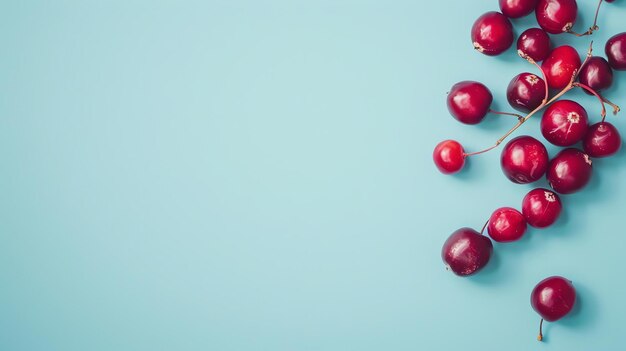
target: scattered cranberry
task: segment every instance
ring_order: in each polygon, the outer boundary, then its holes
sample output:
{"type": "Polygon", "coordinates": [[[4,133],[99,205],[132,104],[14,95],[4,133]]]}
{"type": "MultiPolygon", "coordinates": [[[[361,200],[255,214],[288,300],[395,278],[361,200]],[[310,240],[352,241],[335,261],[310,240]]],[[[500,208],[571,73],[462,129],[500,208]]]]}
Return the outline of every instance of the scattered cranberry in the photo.
{"type": "MultiPolygon", "coordinates": [[[[579,82],[589,87],[597,92],[610,88],[613,82],[613,72],[608,62],[602,57],[595,56],[590,58],[586,64],[581,69],[579,75],[579,82]]],[[[591,94],[591,93],[583,89],[587,94],[591,94]]]]}
{"type": "Polygon", "coordinates": [[[493,251],[493,245],[489,238],[470,228],[462,228],[455,231],[444,243],[441,254],[443,261],[450,270],[457,275],[462,276],[472,275],[484,267],[488,263],[493,251]]]}
{"type": "Polygon", "coordinates": [[[570,312],[576,303],[576,291],[570,280],[559,276],[553,276],[545,279],[538,283],[534,288],[531,294],[531,307],[542,317],[538,338],[539,342],[543,339],[542,330],[543,319],[550,322],[556,321],[562,318],[570,312]]]}
{"type": "Polygon", "coordinates": [[[489,111],[493,98],[489,89],[484,85],[478,82],[472,81],[462,81],[452,86],[451,90],[447,97],[447,107],[452,116],[459,121],[466,124],[477,124],[484,118],[489,111]]]}
{"type": "Polygon", "coordinates": [[[544,228],[553,224],[558,218],[562,209],[562,204],[559,196],[555,193],[549,190],[541,188],[536,188],[527,193],[522,202],[522,212],[528,224],[537,228],[544,228]]]}
{"type": "Polygon", "coordinates": [[[509,141],[504,148],[501,155],[501,167],[504,173],[513,183],[524,184],[533,182],[541,178],[546,171],[549,160],[547,151],[545,147],[541,142],[534,138],[529,136],[519,136],[509,141]]]}
{"type": "Polygon", "coordinates": [[[499,55],[508,49],[512,44],[514,40],[513,26],[508,18],[501,13],[492,11],[484,14],[476,20],[471,30],[471,39],[476,50],[487,55],[492,56],[499,55]]]}
{"type": "Polygon", "coordinates": [[[571,100],[558,100],[550,105],[545,111],[542,118],[540,127],[543,136],[551,143],[558,146],[571,146],[583,139],[588,127],[588,118],[586,110],[579,104],[571,100]]]}
{"type": "Polygon", "coordinates": [[[620,134],[615,126],[608,122],[600,122],[590,126],[583,140],[583,148],[586,153],[592,157],[600,158],[610,156],[618,152],[622,142],[620,134]]]}
{"type": "Polygon", "coordinates": [[[576,0],[539,0],[535,11],[537,21],[541,28],[552,34],[557,34],[569,31],[572,28],[576,21],[577,13],[577,5],[576,0]]]}
{"type": "Polygon", "coordinates": [[[507,100],[512,107],[518,110],[528,113],[541,105],[546,93],[544,80],[532,73],[521,73],[512,79],[507,88],[507,100]]]}
{"type": "Polygon", "coordinates": [[[542,63],[542,68],[546,74],[547,81],[550,88],[557,89],[562,89],[566,87],[573,77],[575,73],[581,66],[581,61],[578,52],[571,46],[564,45],[562,46],[556,47],[542,63]]]}
{"type": "Polygon", "coordinates": [[[462,145],[456,141],[452,140],[446,140],[439,143],[435,148],[433,154],[433,159],[440,172],[444,174],[452,174],[461,170],[465,163],[465,154],[462,145]]]}
{"type": "Polygon", "coordinates": [[[626,32],[622,32],[610,38],[607,42],[605,48],[605,52],[609,63],[612,68],[616,70],[626,70],[626,32]]]}
{"type": "Polygon", "coordinates": [[[563,194],[570,194],[578,191],[585,187],[591,178],[592,172],[592,162],[588,155],[578,149],[572,148],[567,148],[558,153],[552,160],[549,165],[546,175],[547,180],[551,187],[557,192],[563,194]]]}
{"type": "Polygon", "coordinates": [[[542,61],[549,55],[551,48],[550,36],[543,30],[539,28],[530,28],[523,32],[518,39],[517,46],[518,54],[523,57],[527,56],[538,62],[542,61]]]}
{"type": "Polygon", "coordinates": [[[493,212],[489,220],[488,229],[489,236],[494,240],[498,242],[510,242],[518,240],[523,236],[527,228],[526,220],[523,215],[515,209],[508,207],[502,207],[493,212]]]}
{"type": "Polygon", "coordinates": [[[501,11],[504,15],[510,18],[520,18],[528,15],[534,11],[537,4],[538,0],[499,0],[499,3],[501,11]]]}

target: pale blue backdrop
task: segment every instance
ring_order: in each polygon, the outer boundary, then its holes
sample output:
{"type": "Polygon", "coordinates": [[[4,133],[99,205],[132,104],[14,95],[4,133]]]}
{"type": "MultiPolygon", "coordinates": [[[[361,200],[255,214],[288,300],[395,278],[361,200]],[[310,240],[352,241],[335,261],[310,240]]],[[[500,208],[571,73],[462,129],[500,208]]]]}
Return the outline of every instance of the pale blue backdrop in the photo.
{"type": "MultiPolygon", "coordinates": [[[[594,179],[582,193],[564,197],[565,214],[554,228],[530,231],[521,242],[496,246],[496,257],[487,270],[466,280],[446,272],[440,259],[441,245],[450,232],[465,225],[479,229],[494,208],[505,205],[517,207],[531,186],[512,185],[499,171],[499,150],[471,160],[468,169],[458,176],[441,176],[431,163],[431,150],[440,139],[457,138],[471,151],[487,146],[514,122],[506,117],[490,117],[481,127],[456,124],[445,108],[445,95],[452,83],[467,79],[481,80],[493,90],[498,108],[507,109],[503,91],[513,75],[533,68],[510,52],[494,59],[474,52],[468,36],[472,22],[483,12],[497,8],[497,1],[367,1],[363,0],[267,1],[53,1],[3,0],[0,5],[0,350],[269,350],[273,351],[390,350],[615,350],[621,347],[626,319],[624,271],[626,186],[626,153],[594,163],[594,179]],[[541,278],[555,274],[567,275],[579,290],[579,304],[570,317],[545,327],[546,343],[535,341],[539,319],[529,305],[530,290],[541,278]]],[[[595,39],[598,54],[609,36],[625,30],[626,2],[605,7],[595,39]]],[[[606,94],[626,107],[626,72],[619,72],[615,87],[606,94]]],[[[579,31],[589,27],[596,1],[581,1],[579,31]]],[[[587,95],[575,93],[595,121],[599,105],[587,95]]],[[[561,36],[555,40],[585,48],[589,40],[561,36]]],[[[530,121],[520,132],[537,135],[537,120],[530,121]]],[[[626,114],[611,119],[626,134],[626,114]]],[[[533,17],[515,22],[519,32],[533,23],[533,17]]]]}

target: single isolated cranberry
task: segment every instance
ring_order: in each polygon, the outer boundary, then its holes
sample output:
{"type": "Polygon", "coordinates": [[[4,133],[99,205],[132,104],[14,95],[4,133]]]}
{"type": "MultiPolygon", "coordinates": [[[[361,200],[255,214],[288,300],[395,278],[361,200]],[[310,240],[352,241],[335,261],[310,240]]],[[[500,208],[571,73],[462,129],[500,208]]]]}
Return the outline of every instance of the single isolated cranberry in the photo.
{"type": "Polygon", "coordinates": [[[501,13],[493,11],[484,14],[475,21],[471,30],[471,39],[476,50],[486,55],[493,56],[501,54],[511,46],[514,40],[514,36],[513,27],[509,19],[501,13]]]}
{"type": "MultiPolygon", "coordinates": [[[[578,78],[580,83],[586,85],[597,92],[610,88],[613,83],[613,71],[608,62],[603,57],[593,56],[588,61],[581,69],[578,78]]],[[[586,90],[583,89],[588,94],[592,94],[586,90]]]]}
{"type": "Polygon", "coordinates": [[[443,245],[441,255],[446,267],[451,270],[454,274],[461,276],[467,276],[476,273],[488,263],[493,251],[493,244],[489,238],[470,228],[461,228],[452,233],[443,245]]]}
{"type": "Polygon", "coordinates": [[[493,212],[489,220],[488,229],[489,236],[494,240],[498,242],[510,242],[518,240],[523,236],[526,231],[527,227],[526,219],[524,217],[520,212],[513,208],[507,207],[502,207],[493,212]]]}
{"type": "Polygon", "coordinates": [[[481,83],[474,81],[463,81],[453,85],[447,97],[447,107],[452,116],[459,121],[466,124],[476,124],[482,121],[485,116],[489,112],[493,97],[489,89],[481,83]]]}
{"type": "Polygon", "coordinates": [[[446,174],[452,174],[461,170],[465,163],[465,154],[462,145],[456,141],[452,140],[446,140],[439,143],[435,148],[433,154],[433,159],[435,164],[441,173],[446,174]]]}
{"type": "Polygon", "coordinates": [[[537,21],[541,28],[552,34],[557,34],[569,31],[572,28],[576,21],[577,15],[577,5],[576,0],[539,0],[539,1],[535,10],[537,21]]]}
{"type": "Polygon", "coordinates": [[[510,18],[520,18],[528,15],[534,11],[537,4],[538,0],[499,0],[499,3],[501,11],[504,15],[510,18]]]}
{"type": "Polygon", "coordinates": [[[545,139],[551,143],[558,146],[571,146],[583,139],[588,127],[588,116],[586,111],[581,105],[574,101],[570,100],[558,100],[550,105],[544,112],[540,126],[541,132],[545,139]]]}
{"type": "Polygon", "coordinates": [[[528,113],[538,107],[546,96],[545,84],[544,80],[534,74],[525,72],[518,75],[512,79],[507,88],[507,100],[512,107],[520,111],[528,113]]]}
{"type": "Polygon", "coordinates": [[[592,172],[592,161],[586,153],[574,148],[567,148],[558,153],[552,160],[549,165],[546,175],[547,180],[551,187],[557,192],[563,194],[570,194],[578,191],[585,187],[591,178],[592,172]]]}
{"type": "Polygon", "coordinates": [[[529,28],[520,35],[517,42],[517,46],[518,54],[523,57],[527,56],[531,58],[536,62],[542,61],[549,56],[551,48],[551,43],[549,35],[543,30],[539,28],[529,28]]]}
{"type": "Polygon", "coordinates": [[[592,157],[601,158],[611,156],[618,152],[621,146],[622,140],[617,128],[609,122],[600,122],[590,126],[583,140],[583,150],[592,157]]]}
{"type": "Polygon", "coordinates": [[[573,77],[575,73],[581,66],[581,61],[578,52],[573,47],[566,45],[565,45],[554,48],[547,58],[542,63],[542,68],[546,75],[549,87],[555,89],[562,89],[566,87],[573,77]]]}
{"type": "Polygon", "coordinates": [[[605,52],[609,63],[612,68],[616,70],[626,70],[626,31],[613,36],[607,42],[605,46],[605,52]]]}
{"type": "Polygon", "coordinates": [[[530,136],[519,136],[509,141],[505,146],[501,155],[501,167],[504,173],[512,182],[520,184],[525,184],[533,182],[541,178],[546,171],[549,162],[548,153],[544,145],[538,140],[530,136]]]}
{"type": "Polygon", "coordinates": [[[543,280],[536,285],[532,291],[530,301],[532,307],[541,317],[540,328],[538,338],[539,341],[543,340],[542,329],[543,320],[551,322],[559,320],[568,314],[573,308],[576,302],[576,291],[571,281],[563,277],[557,276],[552,276],[543,280]]]}
{"type": "Polygon", "coordinates": [[[527,193],[522,202],[522,212],[528,224],[536,228],[544,228],[553,224],[558,218],[562,210],[562,204],[558,195],[552,191],[541,188],[536,188],[527,193]]]}

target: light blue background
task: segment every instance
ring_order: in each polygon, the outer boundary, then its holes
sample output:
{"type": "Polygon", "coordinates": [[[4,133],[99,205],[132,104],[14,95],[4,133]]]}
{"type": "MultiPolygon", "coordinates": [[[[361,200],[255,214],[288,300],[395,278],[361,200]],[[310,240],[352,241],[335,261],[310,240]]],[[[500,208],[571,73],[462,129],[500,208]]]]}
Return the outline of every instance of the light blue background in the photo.
{"type": "MultiPolygon", "coordinates": [[[[496,256],[487,270],[466,280],[446,272],[439,256],[442,243],[453,230],[466,225],[479,229],[495,207],[518,206],[530,186],[513,185],[500,173],[498,151],[472,159],[467,170],[456,176],[441,176],[430,161],[433,145],[446,138],[460,139],[469,151],[486,147],[514,123],[508,117],[490,117],[480,126],[459,125],[447,114],[444,97],[452,83],[467,79],[481,80],[495,92],[496,108],[507,109],[504,91],[511,76],[534,69],[511,52],[495,59],[473,52],[468,31],[481,13],[497,8],[497,1],[135,1],[2,1],[0,8],[0,350],[453,350],[615,350],[621,348],[626,320],[626,285],[623,280],[626,154],[595,162],[593,182],[582,193],[563,197],[565,213],[556,227],[530,231],[521,242],[495,246],[496,256]],[[573,279],[580,301],[572,316],[545,327],[546,343],[535,341],[539,319],[528,303],[533,284],[554,273],[573,279]]],[[[626,30],[624,0],[602,10],[595,46],[599,54],[608,36],[626,30]]],[[[626,107],[626,72],[621,72],[607,95],[626,107]]],[[[579,31],[589,27],[596,1],[580,1],[579,31]]],[[[575,93],[588,109],[593,120],[598,120],[598,105],[591,97],[575,93]]],[[[560,36],[555,41],[573,43],[583,51],[589,40],[560,36]]],[[[520,132],[537,136],[537,118],[523,127],[520,132]]],[[[519,33],[534,22],[533,17],[515,22],[519,33]]],[[[610,119],[626,134],[625,115],[610,119]]]]}

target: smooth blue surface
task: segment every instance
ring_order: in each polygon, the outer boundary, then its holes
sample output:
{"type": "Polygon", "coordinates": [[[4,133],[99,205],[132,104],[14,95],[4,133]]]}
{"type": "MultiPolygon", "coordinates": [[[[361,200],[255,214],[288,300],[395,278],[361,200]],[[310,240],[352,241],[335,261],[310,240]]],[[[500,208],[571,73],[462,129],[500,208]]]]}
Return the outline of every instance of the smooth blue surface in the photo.
{"type": "MultiPolygon", "coordinates": [[[[494,59],[473,52],[468,34],[473,20],[487,10],[497,9],[497,1],[131,1],[2,1],[0,7],[0,350],[454,350],[615,350],[621,348],[626,311],[623,269],[626,154],[595,162],[593,182],[582,193],[564,197],[565,214],[554,228],[530,231],[521,242],[496,246],[496,258],[482,274],[463,280],[445,271],[439,255],[445,237],[460,226],[481,227],[493,209],[504,205],[517,207],[530,187],[511,184],[500,172],[497,151],[472,159],[467,170],[454,177],[440,175],[431,163],[432,147],[447,137],[461,140],[469,151],[487,146],[515,122],[505,117],[490,117],[482,126],[464,126],[453,121],[445,107],[445,93],[454,82],[467,79],[483,80],[494,92],[497,107],[507,109],[504,91],[511,76],[534,69],[510,52],[494,59]],[[572,316],[545,327],[546,343],[535,341],[539,319],[529,305],[530,290],[539,280],[556,273],[574,280],[580,302],[572,316]]],[[[598,54],[609,35],[625,30],[626,3],[607,5],[600,15],[601,30],[594,37],[598,54]]],[[[626,72],[619,72],[615,86],[607,95],[626,107],[626,72]]],[[[579,30],[590,25],[595,1],[580,1],[579,30]]],[[[575,93],[588,109],[593,120],[598,120],[598,105],[591,97],[575,93]]],[[[583,51],[589,40],[560,36],[555,41],[573,43],[583,51]]],[[[522,128],[522,133],[538,135],[537,118],[522,128]]],[[[626,114],[610,120],[626,132],[626,114]]],[[[533,17],[515,22],[519,32],[533,23],[533,17]]]]}

